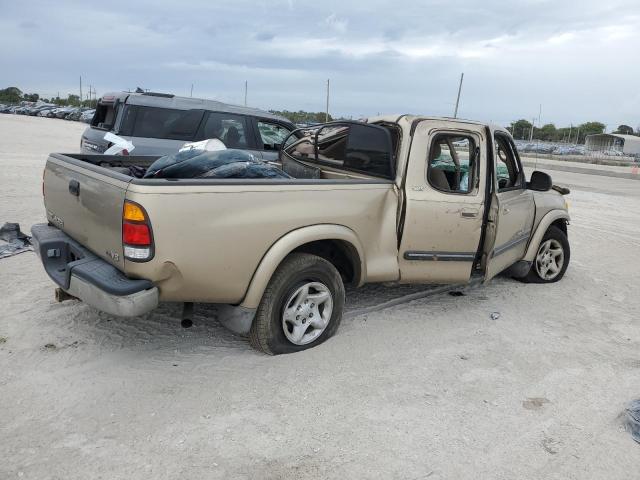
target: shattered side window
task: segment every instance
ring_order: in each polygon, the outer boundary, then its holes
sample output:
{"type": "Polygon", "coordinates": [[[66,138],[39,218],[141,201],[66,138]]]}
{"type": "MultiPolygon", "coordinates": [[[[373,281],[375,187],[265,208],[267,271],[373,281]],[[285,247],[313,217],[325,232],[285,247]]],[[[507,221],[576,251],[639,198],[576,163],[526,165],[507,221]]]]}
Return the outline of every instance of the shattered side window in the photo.
{"type": "Polygon", "coordinates": [[[291,132],[290,130],[279,124],[261,121],[258,121],[257,123],[262,145],[265,150],[278,150],[278,148],[291,132]]]}
{"type": "Polygon", "coordinates": [[[453,134],[437,134],[431,142],[428,154],[428,161],[427,178],[431,186],[440,191],[461,194],[471,193],[474,189],[477,177],[477,161],[478,151],[472,137],[453,134]]]}
{"type": "Polygon", "coordinates": [[[498,186],[498,191],[508,190],[514,188],[522,188],[522,180],[520,168],[515,156],[515,153],[506,137],[502,135],[496,135],[494,138],[495,142],[496,164],[496,174],[498,186]]]}

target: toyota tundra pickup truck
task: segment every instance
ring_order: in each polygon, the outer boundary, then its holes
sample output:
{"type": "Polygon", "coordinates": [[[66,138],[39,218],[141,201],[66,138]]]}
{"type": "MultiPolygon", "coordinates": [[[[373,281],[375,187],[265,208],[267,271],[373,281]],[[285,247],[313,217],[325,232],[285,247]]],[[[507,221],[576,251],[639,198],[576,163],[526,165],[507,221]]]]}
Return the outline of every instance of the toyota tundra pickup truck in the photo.
{"type": "Polygon", "coordinates": [[[61,291],[109,314],[135,317],[152,311],[161,302],[199,302],[219,304],[221,322],[235,333],[248,334],[252,346],[268,354],[292,353],[320,344],[336,332],[341,319],[347,283],[356,286],[374,282],[464,284],[481,277],[485,282],[502,272],[526,282],[551,283],[561,280],[569,264],[567,189],[553,185],[548,174],[536,171],[527,179],[511,135],[503,128],[470,121],[396,114],[355,122],[327,123],[306,132],[296,132],[282,144],[277,164],[290,179],[138,178],[127,173],[129,167],[146,168],[158,157],[50,154],[42,181],[47,223],[32,226],[33,240],[45,269],[61,291]]]}

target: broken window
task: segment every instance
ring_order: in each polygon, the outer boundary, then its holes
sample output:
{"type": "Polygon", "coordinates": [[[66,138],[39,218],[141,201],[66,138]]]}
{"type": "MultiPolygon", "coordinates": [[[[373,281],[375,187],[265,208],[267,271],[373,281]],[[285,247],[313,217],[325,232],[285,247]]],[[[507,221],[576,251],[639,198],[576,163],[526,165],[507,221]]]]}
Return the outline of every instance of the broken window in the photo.
{"type": "MultiPolygon", "coordinates": [[[[278,150],[283,141],[291,134],[291,130],[279,124],[270,122],[258,121],[257,124],[262,145],[265,150],[278,150]]],[[[294,136],[291,140],[295,140],[294,136]]]]}
{"type": "Polygon", "coordinates": [[[470,136],[446,133],[436,134],[431,143],[428,154],[428,161],[427,178],[430,185],[438,190],[449,193],[464,194],[472,192],[476,188],[479,150],[476,146],[474,139],[470,136]]]}
{"type": "Polygon", "coordinates": [[[393,148],[391,136],[388,130],[379,126],[355,122],[328,124],[320,127],[317,131],[313,132],[287,147],[285,153],[295,159],[315,162],[343,170],[351,171],[385,179],[393,179],[395,174],[393,162],[393,148]]]}
{"type": "Polygon", "coordinates": [[[522,171],[515,152],[515,148],[511,141],[504,135],[496,134],[495,136],[496,174],[498,186],[498,191],[502,191],[511,189],[524,187],[522,171]]]}

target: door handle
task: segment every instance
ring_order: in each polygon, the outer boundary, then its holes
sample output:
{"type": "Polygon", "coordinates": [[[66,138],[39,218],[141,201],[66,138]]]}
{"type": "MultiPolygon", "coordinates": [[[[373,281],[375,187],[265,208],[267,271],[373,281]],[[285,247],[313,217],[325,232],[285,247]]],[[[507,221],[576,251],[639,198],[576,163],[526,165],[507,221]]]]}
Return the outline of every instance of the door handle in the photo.
{"type": "Polygon", "coordinates": [[[478,216],[478,209],[462,208],[460,212],[460,215],[464,218],[474,218],[478,216]]]}
{"type": "Polygon", "coordinates": [[[80,189],[80,185],[78,181],[74,179],[75,180],[70,180],[68,187],[69,193],[75,196],[79,196],[80,189]]]}

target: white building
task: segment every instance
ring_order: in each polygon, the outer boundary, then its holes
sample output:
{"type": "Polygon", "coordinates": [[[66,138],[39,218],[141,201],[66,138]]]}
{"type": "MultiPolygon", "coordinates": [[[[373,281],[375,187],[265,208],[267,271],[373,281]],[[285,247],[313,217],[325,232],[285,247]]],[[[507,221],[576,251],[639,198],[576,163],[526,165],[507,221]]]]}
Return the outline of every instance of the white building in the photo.
{"type": "Polygon", "coordinates": [[[614,133],[610,134],[595,134],[586,136],[585,143],[585,147],[588,152],[601,152],[614,150],[630,156],[635,155],[640,155],[640,137],[631,135],[617,134],[614,133]]]}

